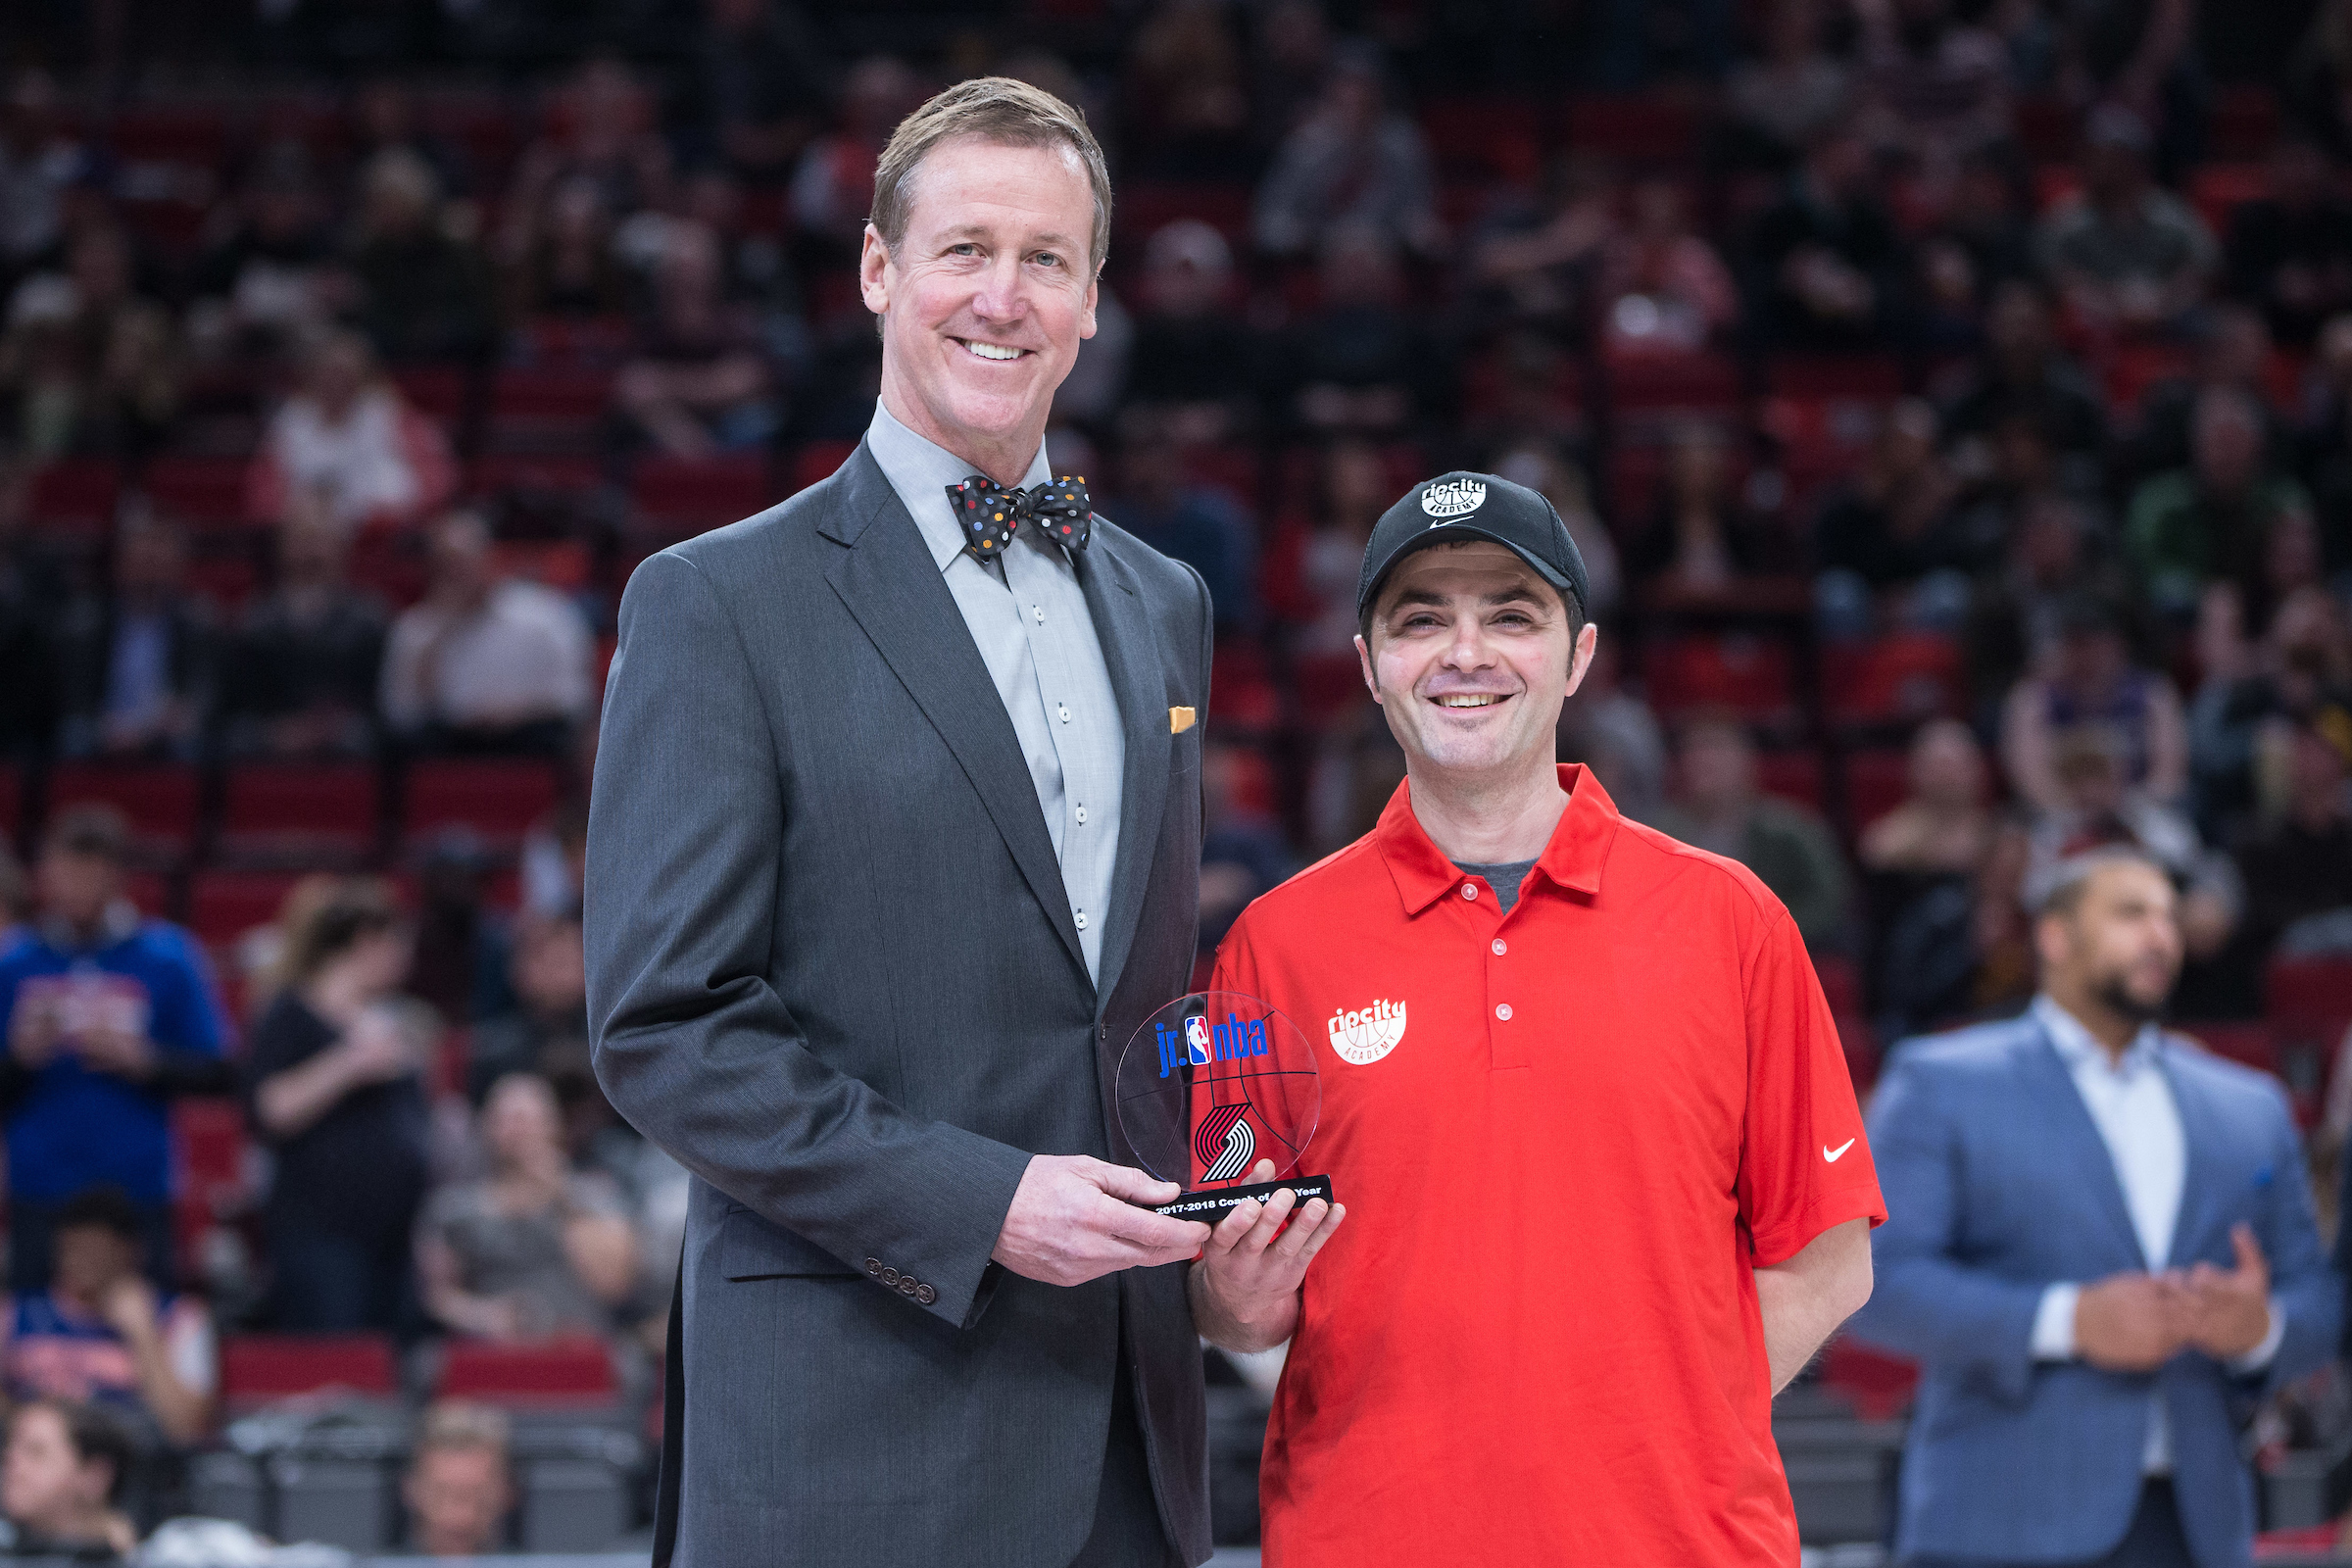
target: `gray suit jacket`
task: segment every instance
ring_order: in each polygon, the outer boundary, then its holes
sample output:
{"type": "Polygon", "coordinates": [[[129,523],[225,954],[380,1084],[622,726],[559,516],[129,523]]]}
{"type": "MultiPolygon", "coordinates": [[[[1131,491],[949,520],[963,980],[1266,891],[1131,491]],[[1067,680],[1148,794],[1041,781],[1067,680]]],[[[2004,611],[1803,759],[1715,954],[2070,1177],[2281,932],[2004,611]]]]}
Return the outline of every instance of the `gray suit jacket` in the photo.
{"type": "Polygon", "coordinates": [[[1058,1289],[1010,1274],[989,1258],[1019,1177],[1036,1152],[1127,1158],[1106,1106],[1117,1053],[1148,1014],[1189,985],[1198,915],[1200,727],[1171,735],[1170,707],[1206,708],[1211,606],[1199,576],[1104,523],[1077,565],[1125,725],[1124,803],[1100,991],[1090,980],[1047,829],[1008,717],[917,528],[863,445],[834,476],[765,513],[656,554],[630,579],[608,691],[589,833],[586,910],[591,1023],[597,1073],[617,1109],[694,1173],[682,1282],[683,1420],[671,1422],[662,1494],[677,1509],[676,1561],[699,1568],[906,1563],[1050,1568],[1075,1554],[1093,1522],[1122,1329],[1156,1491],[1171,1537],[1190,1562],[1208,1556],[1203,1393],[1182,1264],[1058,1289]]]}

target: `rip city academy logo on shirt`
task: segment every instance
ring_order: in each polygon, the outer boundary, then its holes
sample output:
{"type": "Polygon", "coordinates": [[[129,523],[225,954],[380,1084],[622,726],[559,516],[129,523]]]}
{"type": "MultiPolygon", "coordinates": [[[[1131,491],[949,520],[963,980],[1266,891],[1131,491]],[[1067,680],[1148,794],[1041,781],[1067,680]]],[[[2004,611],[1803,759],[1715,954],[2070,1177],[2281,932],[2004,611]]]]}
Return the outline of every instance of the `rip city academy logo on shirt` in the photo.
{"type": "Polygon", "coordinates": [[[1327,1022],[1331,1046],[1335,1054],[1353,1065],[1366,1065],[1380,1060],[1396,1048],[1405,1032],[1407,1019],[1405,1004],[1378,1000],[1362,1009],[1337,1011],[1327,1022]]]}
{"type": "Polygon", "coordinates": [[[1467,478],[1444,483],[1434,483],[1425,490],[1421,499],[1422,510],[1440,523],[1476,511],[1483,505],[1487,495],[1487,485],[1482,481],[1467,478]]]}

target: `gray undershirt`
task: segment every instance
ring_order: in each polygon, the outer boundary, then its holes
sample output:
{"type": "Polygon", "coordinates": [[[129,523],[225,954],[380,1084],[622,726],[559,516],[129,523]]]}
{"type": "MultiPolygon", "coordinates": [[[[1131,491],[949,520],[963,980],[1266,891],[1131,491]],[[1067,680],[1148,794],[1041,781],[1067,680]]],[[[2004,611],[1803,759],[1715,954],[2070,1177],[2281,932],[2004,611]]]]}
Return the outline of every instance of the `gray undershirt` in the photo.
{"type": "Polygon", "coordinates": [[[1455,861],[1457,868],[1467,874],[1484,878],[1494,891],[1500,908],[1505,914],[1514,906],[1520,895],[1522,883],[1538,862],[1532,858],[1524,861],[1487,864],[1455,861]]]}

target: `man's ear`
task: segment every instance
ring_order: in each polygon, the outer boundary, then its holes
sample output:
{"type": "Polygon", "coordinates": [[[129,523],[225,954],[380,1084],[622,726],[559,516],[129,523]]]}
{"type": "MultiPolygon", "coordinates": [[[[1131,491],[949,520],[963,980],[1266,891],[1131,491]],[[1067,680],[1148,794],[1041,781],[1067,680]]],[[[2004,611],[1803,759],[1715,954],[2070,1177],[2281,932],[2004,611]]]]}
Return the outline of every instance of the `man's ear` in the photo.
{"type": "Polygon", "coordinates": [[[1571,662],[1564,695],[1574,695],[1589,672],[1597,647],[1598,634],[1597,625],[1588,622],[1579,631],[1572,645],[1571,662]]]}
{"type": "Polygon", "coordinates": [[[2071,923],[2064,917],[2053,913],[2034,916],[2034,945],[2040,973],[2044,979],[2067,960],[2072,943],[2071,923]]]}
{"type": "Polygon", "coordinates": [[[1089,280],[1083,300],[1079,327],[1079,335],[1082,340],[1094,337],[1097,332],[1097,310],[1100,292],[1100,269],[1089,280]]]}
{"type": "Polygon", "coordinates": [[[887,313],[889,298],[887,272],[889,254],[882,238],[872,224],[868,223],[863,230],[859,266],[860,295],[867,309],[879,318],[887,313]]]}
{"type": "Polygon", "coordinates": [[[1382,702],[1366,638],[1360,634],[1352,640],[1359,657],[1359,668],[1368,690],[1377,705],[1382,702]]]}

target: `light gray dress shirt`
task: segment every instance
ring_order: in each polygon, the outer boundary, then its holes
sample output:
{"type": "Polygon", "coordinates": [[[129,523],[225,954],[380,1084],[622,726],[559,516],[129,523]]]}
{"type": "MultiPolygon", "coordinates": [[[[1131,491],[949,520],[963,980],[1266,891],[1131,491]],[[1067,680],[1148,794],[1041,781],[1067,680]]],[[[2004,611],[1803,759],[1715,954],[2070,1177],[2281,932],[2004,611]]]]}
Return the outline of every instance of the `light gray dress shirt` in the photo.
{"type": "MultiPolygon", "coordinates": [[[[946,490],[981,470],[907,428],[878,402],[866,442],[888,481],[913,517],[959,610],[1012,724],[1026,760],[1058,862],[1090,975],[1097,979],[1118,842],[1125,744],[1115,695],[1082,588],[1066,553],[1029,527],[1018,529],[1008,549],[986,565],[966,553],[962,529],[952,513],[946,490]]],[[[1020,483],[1024,489],[1053,478],[1043,443],[1020,483]]]]}
{"type": "MultiPolygon", "coordinates": [[[[2185,1134],[2174,1097],[2159,1064],[2159,1054],[2169,1048],[2155,1025],[2146,1025],[2117,1060],[2082,1024],[2046,994],[2036,997],[2031,1007],[2067,1068],[2109,1152],[2148,1272],[2161,1273],[2169,1266],[2187,1169],[2185,1134]]],[[[2058,1282],[2044,1288],[2033,1332],[2033,1351],[2038,1360],[2070,1360],[2076,1355],[2074,1322],[2082,1282],[2058,1282]]],[[[2152,1413],[2143,1454],[2143,1470],[2152,1475],[2171,1470],[2168,1418],[2160,1390],[2150,1394],[2152,1413]]],[[[2284,1332],[2283,1307],[2274,1295],[2266,1338],[2250,1351],[2229,1363],[2240,1375],[2259,1370],[2276,1355],[2284,1332]]]]}

